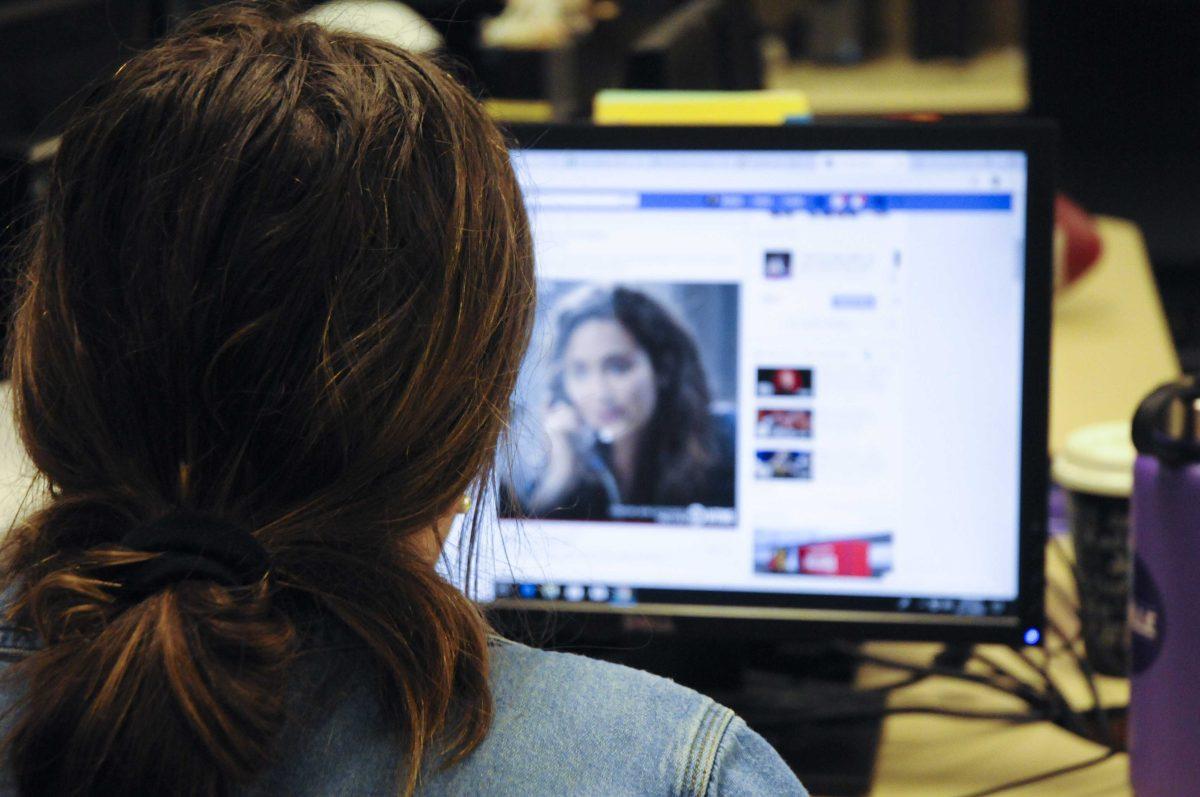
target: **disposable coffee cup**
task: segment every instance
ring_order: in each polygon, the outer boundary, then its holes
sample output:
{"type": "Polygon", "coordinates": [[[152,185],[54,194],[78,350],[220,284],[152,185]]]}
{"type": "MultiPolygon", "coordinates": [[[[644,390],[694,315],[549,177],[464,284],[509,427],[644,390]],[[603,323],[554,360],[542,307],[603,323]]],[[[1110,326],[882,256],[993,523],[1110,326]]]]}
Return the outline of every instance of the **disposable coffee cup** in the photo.
{"type": "Polygon", "coordinates": [[[1132,443],[1129,421],[1117,421],[1084,427],[1070,435],[1064,448],[1053,461],[1052,471],[1054,480],[1067,491],[1069,525],[1074,545],[1079,580],[1080,622],[1088,660],[1095,671],[1106,675],[1127,676],[1129,669],[1129,646],[1126,621],[1130,578],[1129,511],[1136,451],[1132,443]]]}

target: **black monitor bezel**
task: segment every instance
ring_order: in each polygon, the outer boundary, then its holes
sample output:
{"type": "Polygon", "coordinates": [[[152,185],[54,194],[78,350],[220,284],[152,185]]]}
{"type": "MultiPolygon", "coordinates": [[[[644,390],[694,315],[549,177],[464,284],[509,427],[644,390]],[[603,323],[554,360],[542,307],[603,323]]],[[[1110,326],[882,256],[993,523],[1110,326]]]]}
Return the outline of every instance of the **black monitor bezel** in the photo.
{"type": "Polygon", "coordinates": [[[630,629],[655,628],[689,636],[797,639],[833,636],[856,639],[892,639],[1029,644],[1031,628],[1040,636],[1044,625],[1044,557],[1047,523],[1049,366],[1052,278],[1052,242],[1057,132],[1052,123],[1025,119],[945,123],[872,122],[752,127],[723,126],[691,127],[556,125],[517,125],[509,128],[511,147],[550,150],[709,150],[844,151],[867,150],[918,151],[1022,151],[1027,157],[1025,316],[1023,351],[1022,420],[1019,527],[1019,586],[1015,614],[986,618],[865,611],[848,620],[844,611],[814,609],[798,620],[748,616],[729,617],[727,611],[677,613],[656,605],[638,604],[618,609],[606,604],[495,600],[485,608],[501,628],[528,626],[530,617],[554,613],[553,625],[575,638],[606,640],[628,635],[630,629]]]}

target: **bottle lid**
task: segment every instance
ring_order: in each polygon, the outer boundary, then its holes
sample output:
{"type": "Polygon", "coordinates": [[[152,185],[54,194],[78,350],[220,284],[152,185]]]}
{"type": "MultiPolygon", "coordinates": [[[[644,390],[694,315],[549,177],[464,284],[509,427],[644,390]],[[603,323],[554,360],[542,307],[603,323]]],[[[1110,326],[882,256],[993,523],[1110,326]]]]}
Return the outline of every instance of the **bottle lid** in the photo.
{"type": "Polygon", "coordinates": [[[1141,454],[1155,457],[1169,467],[1189,466],[1200,462],[1200,380],[1191,374],[1159,386],[1141,401],[1134,416],[1132,436],[1135,446],[1141,454]]]}
{"type": "Polygon", "coordinates": [[[1132,491],[1133,469],[1136,453],[1131,437],[1130,423],[1126,421],[1115,421],[1087,426],[1074,432],[1068,437],[1065,448],[1053,459],[1052,474],[1055,481],[1068,490],[1112,497],[1128,497],[1132,491]]]}

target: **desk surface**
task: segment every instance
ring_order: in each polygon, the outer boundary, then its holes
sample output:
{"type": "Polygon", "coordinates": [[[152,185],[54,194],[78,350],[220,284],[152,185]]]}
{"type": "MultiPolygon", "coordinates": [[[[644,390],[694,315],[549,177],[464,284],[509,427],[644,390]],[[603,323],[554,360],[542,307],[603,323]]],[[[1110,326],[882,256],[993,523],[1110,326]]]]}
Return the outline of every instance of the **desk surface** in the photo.
{"type": "Polygon", "coordinates": [[[1138,403],[1154,386],[1178,377],[1180,369],[1141,234],[1135,224],[1121,219],[1101,217],[1098,221],[1104,253],[1090,272],[1056,297],[1053,318],[1050,411],[1050,451],[1059,451],[1071,431],[1093,423],[1131,418],[1138,403]]]}
{"type": "Polygon", "coordinates": [[[950,60],[918,61],[899,53],[887,54],[853,66],[790,62],[783,56],[768,58],[766,84],[770,88],[800,89],[807,93],[814,115],[867,115],[919,113],[966,114],[998,114],[1023,112],[1028,104],[1025,55],[1019,46],[989,50],[965,61],[950,60]]]}
{"type": "MultiPolygon", "coordinates": [[[[1018,725],[982,720],[968,720],[923,716],[897,716],[886,721],[872,795],[879,797],[956,797],[1095,758],[1103,754],[1105,748],[1076,737],[1049,723],[1018,725]]],[[[1105,797],[1133,794],[1128,783],[1128,755],[1122,753],[1097,765],[1053,779],[1004,792],[1013,795],[1054,795],[1058,797],[1105,797]]],[[[980,696],[981,688],[967,684],[955,684],[936,679],[913,689],[904,699],[927,706],[931,702],[974,710],[1019,710],[1015,698],[993,701],[980,696]]]]}

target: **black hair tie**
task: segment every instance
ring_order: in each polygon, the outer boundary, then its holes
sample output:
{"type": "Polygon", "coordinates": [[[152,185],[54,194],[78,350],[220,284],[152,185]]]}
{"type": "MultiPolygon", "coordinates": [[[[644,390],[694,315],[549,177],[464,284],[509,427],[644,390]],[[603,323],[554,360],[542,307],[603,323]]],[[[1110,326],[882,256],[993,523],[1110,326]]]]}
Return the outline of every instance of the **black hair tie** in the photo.
{"type": "Polygon", "coordinates": [[[170,585],[187,580],[211,581],[228,587],[247,586],[257,583],[267,572],[269,565],[267,553],[258,541],[242,526],[204,514],[187,510],[177,510],[127,533],[121,540],[122,545],[136,551],[162,554],[152,559],[121,566],[119,579],[122,583],[121,593],[132,600],[140,600],[170,585]]]}

